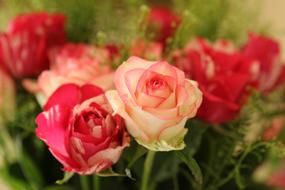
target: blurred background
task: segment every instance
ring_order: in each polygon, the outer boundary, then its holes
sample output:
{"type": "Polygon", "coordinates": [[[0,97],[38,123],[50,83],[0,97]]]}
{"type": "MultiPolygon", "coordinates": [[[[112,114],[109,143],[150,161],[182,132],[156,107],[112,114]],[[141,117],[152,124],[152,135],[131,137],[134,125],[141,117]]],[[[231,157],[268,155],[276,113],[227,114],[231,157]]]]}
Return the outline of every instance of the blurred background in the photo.
{"type": "MultiPolygon", "coordinates": [[[[119,42],[117,43],[127,44],[137,37],[138,30],[140,23],[139,19],[144,15],[144,10],[141,5],[146,3],[147,6],[160,5],[162,4],[172,8],[177,12],[183,14],[190,23],[189,28],[181,32],[187,39],[191,36],[200,35],[214,41],[219,38],[226,38],[232,40],[238,44],[242,44],[246,40],[248,31],[255,31],[268,34],[279,40],[282,46],[283,60],[285,57],[285,0],[187,0],[130,0],[126,1],[116,0],[59,0],[55,1],[51,0],[0,0],[0,30],[3,31],[7,28],[7,24],[11,18],[18,14],[33,11],[45,10],[53,12],[62,12],[66,14],[68,18],[68,23],[67,30],[70,40],[77,42],[101,43],[119,42]],[[189,8],[190,12],[184,12],[185,7],[189,8]],[[114,12],[109,10],[115,10],[114,12]],[[191,5],[191,7],[186,6],[191,5]]],[[[33,113],[34,115],[37,109],[31,108],[32,115],[29,115],[29,109],[28,107],[25,115],[14,122],[20,124],[30,122],[34,122],[33,113]]],[[[50,173],[49,183],[54,183],[54,179],[59,179],[63,173],[54,173],[52,169],[50,173]]],[[[0,178],[0,190],[13,190],[5,185],[5,178],[0,178]]],[[[32,131],[28,138],[34,140],[34,127],[36,126],[31,125],[32,131]]],[[[58,172],[60,166],[52,159],[53,163],[58,172]]],[[[39,142],[36,138],[36,140],[31,142],[38,146],[39,142]]],[[[51,157],[45,148],[41,147],[45,153],[51,157]]],[[[178,46],[183,46],[183,36],[181,42],[178,46]]],[[[12,147],[10,152],[16,152],[12,147]]],[[[29,152],[34,152],[34,150],[29,150],[29,152]]],[[[0,152],[0,155],[4,154],[0,152]]]]}
{"type": "Polygon", "coordinates": [[[261,14],[261,18],[270,23],[270,27],[274,27],[272,29],[272,31],[274,34],[280,41],[283,46],[282,50],[283,54],[283,57],[284,59],[285,51],[284,47],[285,43],[285,22],[284,18],[285,18],[284,12],[285,6],[285,1],[283,0],[263,0],[263,2],[261,14]]]}

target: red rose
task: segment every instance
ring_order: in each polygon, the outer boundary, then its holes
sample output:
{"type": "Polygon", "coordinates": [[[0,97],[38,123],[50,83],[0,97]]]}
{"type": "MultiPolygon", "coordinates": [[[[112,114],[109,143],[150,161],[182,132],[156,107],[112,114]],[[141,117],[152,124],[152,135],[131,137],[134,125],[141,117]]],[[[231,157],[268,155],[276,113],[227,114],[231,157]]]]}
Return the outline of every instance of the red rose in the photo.
{"type": "Polygon", "coordinates": [[[170,37],[172,37],[180,23],[181,18],[172,11],[172,10],[165,7],[153,7],[150,11],[149,15],[148,16],[148,26],[149,30],[154,31],[156,40],[157,40],[162,43],[165,44],[167,39],[170,37]]]}
{"type": "Polygon", "coordinates": [[[281,63],[280,56],[280,46],[278,42],[273,39],[267,37],[261,36],[254,34],[250,34],[249,39],[243,50],[243,54],[249,58],[256,60],[260,66],[260,73],[258,78],[259,82],[259,88],[262,92],[266,93],[270,92],[276,88],[280,83],[284,81],[285,77],[285,65],[281,63]]]}
{"type": "Polygon", "coordinates": [[[64,28],[65,16],[57,14],[50,15],[46,13],[35,13],[33,14],[23,15],[17,17],[11,21],[7,32],[0,35],[0,65],[8,71],[12,75],[16,78],[20,78],[33,76],[39,74],[42,70],[47,69],[49,64],[47,55],[48,51],[51,47],[63,44],[65,41],[65,35],[64,28]]]}
{"type": "Polygon", "coordinates": [[[129,145],[130,139],[128,134],[125,129],[124,119],[117,115],[113,115],[113,111],[101,89],[93,85],[84,85],[80,87],[74,84],[66,84],[57,89],[49,99],[47,103],[44,107],[44,111],[37,117],[36,122],[38,126],[36,130],[37,136],[47,144],[50,151],[58,161],[62,163],[65,171],[76,172],[80,174],[86,174],[97,173],[110,167],[117,162],[124,148],[129,145]]]}
{"type": "Polygon", "coordinates": [[[237,52],[229,42],[223,41],[218,42],[212,45],[201,39],[197,39],[189,44],[183,51],[179,51],[174,54],[174,61],[177,67],[181,69],[185,72],[186,76],[198,82],[200,88],[203,93],[203,101],[197,115],[198,117],[207,122],[215,124],[219,124],[233,120],[238,114],[248,95],[247,88],[252,82],[253,76],[258,70],[253,62],[244,58],[239,52],[237,52]]]}

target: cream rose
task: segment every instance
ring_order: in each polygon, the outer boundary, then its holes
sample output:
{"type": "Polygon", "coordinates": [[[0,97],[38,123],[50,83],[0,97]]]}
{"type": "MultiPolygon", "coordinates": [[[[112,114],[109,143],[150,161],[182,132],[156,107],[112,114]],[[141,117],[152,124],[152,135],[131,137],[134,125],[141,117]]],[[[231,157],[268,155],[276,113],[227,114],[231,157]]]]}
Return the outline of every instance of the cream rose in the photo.
{"type": "Polygon", "coordinates": [[[183,149],[185,145],[183,140],[188,130],[184,127],[188,118],[194,117],[202,101],[202,93],[198,88],[196,82],[185,79],[184,73],[180,70],[164,61],[158,62],[147,61],[137,57],[131,57],[118,68],[114,76],[116,90],[106,91],[106,95],[115,112],[125,119],[128,131],[136,140],[140,144],[151,150],[158,151],[166,151],[183,149]]]}

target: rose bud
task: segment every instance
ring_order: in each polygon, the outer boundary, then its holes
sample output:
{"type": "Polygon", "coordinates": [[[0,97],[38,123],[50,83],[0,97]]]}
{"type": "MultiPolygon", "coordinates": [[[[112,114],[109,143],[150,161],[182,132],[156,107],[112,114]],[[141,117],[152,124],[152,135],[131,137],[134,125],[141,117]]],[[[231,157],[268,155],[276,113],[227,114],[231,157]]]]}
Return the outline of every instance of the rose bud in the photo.
{"type": "Polygon", "coordinates": [[[49,63],[47,54],[49,49],[56,46],[61,45],[65,42],[65,33],[64,29],[65,17],[59,14],[34,13],[32,14],[28,14],[16,17],[15,19],[11,21],[7,32],[0,35],[0,65],[8,71],[13,77],[18,78],[28,77],[35,76],[45,69],[49,68],[49,63]]]}
{"type": "Polygon", "coordinates": [[[185,146],[183,139],[188,130],[184,126],[188,118],[194,117],[202,100],[202,95],[197,86],[196,82],[185,79],[184,73],[180,70],[163,61],[154,62],[141,59],[137,57],[131,57],[118,68],[115,74],[115,86],[117,90],[107,91],[106,95],[115,112],[125,119],[127,128],[129,132],[136,140],[140,144],[151,150],[158,151],[166,151],[183,149],[185,146]]]}
{"type": "Polygon", "coordinates": [[[243,54],[249,58],[253,59],[257,61],[260,67],[260,73],[258,77],[260,91],[266,94],[272,91],[285,80],[285,65],[281,61],[280,54],[281,52],[279,43],[273,39],[255,34],[249,34],[249,39],[243,49],[243,54]]]}
{"type": "Polygon", "coordinates": [[[176,30],[179,25],[181,20],[179,16],[175,14],[172,10],[166,7],[152,7],[149,14],[147,19],[148,21],[148,29],[150,32],[154,32],[155,36],[155,39],[165,45],[167,41],[167,39],[173,36],[176,30]]]}
{"type": "Polygon", "coordinates": [[[44,111],[37,116],[36,121],[38,126],[36,130],[36,136],[46,143],[54,157],[64,166],[64,170],[70,172],[75,172],[81,174],[91,174],[100,172],[110,167],[118,161],[122,152],[125,147],[129,146],[130,138],[125,129],[124,120],[118,115],[114,114],[103,92],[100,88],[90,84],[80,86],[73,84],[65,84],[56,90],[49,99],[47,103],[44,107],[44,111]]]}
{"type": "Polygon", "coordinates": [[[270,126],[268,127],[263,131],[262,138],[265,141],[270,141],[275,139],[281,134],[284,129],[285,120],[284,116],[278,116],[274,118],[273,118],[270,123],[270,126]]]}
{"type": "Polygon", "coordinates": [[[16,99],[15,86],[14,82],[7,73],[0,69],[0,125],[1,125],[6,121],[13,119],[14,113],[15,113],[16,103],[16,99]]]}
{"type": "Polygon", "coordinates": [[[187,47],[179,52],[176,52],[173,56],[173,60],[178,68],[182,69],[188,78],[198,81],[199,87],[203,93],[203,102],[198,112],[197,116],[201,119],[212,124],[218,124],[228,122],[236,118],[239,114],[240,109],[245,102],[248,96],[248,89],[253,83],[253,79],[258,73],[258,68],[254,61],[249,60],[242,56],[239,52],[234,50],[230,42],[226,43],[225,41],[219,42],[215,44],[209,44],[205,39],[197,39],[190,42],[187,47]]]}
{"type": "Polygon", "coordinates": [[[285,187],[285,163],[283,163],[282,168],[277,171],[273,172],[268,178],[266,183],[267,183],[268,186],[284,189],[285,187]]]}
{"type": "Polygon", "coordinates": [[[272,160],[272,158],[267,161],[265,161],[262,165],[258,166],[252,176],[254,181],[261,184],[265,184],[270,187],[275,189],[275,188],[279,189],[280,187],[280,190],[285,188],[285,159],[283,158],[277,158],[279,159],[273,158],[272,160]]]}
{"type": "Polygon", "coordinates": [[[36,94],[41,104],[46,102],[46,100],[57,88],[63,84],[70,83],[81,85],[88,83],[93,84],[99,86],[105,90],[112,89],[114,85],[113,84],[113,72],[111,66],[112,56],[107,48],[102,48],[90,46],[83,44],[68,44],[58,49],[54,49],[51,53],[50,60],[51,58],[51,68],[41,73],[36,84],[34,84],[29,81],[24,82],[25,87],[30,91],[36,94]]]}

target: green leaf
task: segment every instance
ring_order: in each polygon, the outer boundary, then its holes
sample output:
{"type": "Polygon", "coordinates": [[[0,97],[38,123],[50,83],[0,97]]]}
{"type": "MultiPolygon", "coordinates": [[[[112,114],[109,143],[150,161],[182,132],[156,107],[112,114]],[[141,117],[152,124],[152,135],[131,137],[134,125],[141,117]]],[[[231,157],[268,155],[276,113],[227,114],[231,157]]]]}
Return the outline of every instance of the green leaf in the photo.
{"type": "Polygon", "coordinates": [[[174,153],[174,151],[170,152],[169,152],[157,154],[156,159],[158,161],[154,163],[155,168],[153,170],[155,171],[155,175],[152,180],[156,182],[156,183],[161,182],[164,180],[166,180],[173,177],[173,175],[177,174],[177,173],[179,169],[179,165],[181,162],[176,156],[174,153]]]}
{"type": "Polygon", "coordinates": [[[137,149],[133,156],[132,157],[132,158],[127,167],[127,168],[131,168],[133,164],[147,152],[147,149],[139,145],[138,144],[137,149]]]}
{"type": "Polygon", "coordinates": [[[128,177],[133,180],[134,180],[136,179],[132,178],[130,170],[128,169],[125,170],[126,174],[124,174],[118,173],[112,170],[112,168],[108,168],[110,169],[107,169],[95,175],[97,175],[101,177],[128,177]]]}
{"type": "Polygon", "coordinates": [[[200,167],[196,161],[192,156],[188,154],[184,151],[175,151],[176,155],[187,165],[191,172],[193,176],[195,181],[198,185],[200,187],[202,187],[203,182],[203,178],[202,173],[200,167]]]}
{"type": "Polygon", "coordinates": [[[125,177],[126,175],[115,172],[110,168],[108,169],[107,169],[97,174],[95,174],[101,177],[125,177]]]}
{"type": "Polygon", "coordinates": [[[188,155],[192,156],[196,153],[200,146],[201,141],[204,133],[205,133],[208,128],[208,126],[206,126],[206,124],[200,121],[192,119],[193,120],[188,120],[187,124],[186,125],[189,129],[187,134],[185,138],[185,142],[186,146],[183,150],[187,152],[188,155]]]}
{"type": "Polygon", "coordinates": [[[56,184],[61,185],[67,182],[73,177],[74,173],[72,172],[65,172],[64,175],[63,179],[59,180],[56,181],[56,184]]]}
{"type": "Polygon", "coordinates": [[[4,183],[12,189],[15,190],[32,190],[32,189],[26,182],[11,175],[8,171],[9,170],[3,169],[0,170],[0,175],[1,181],[2,179],[4,183]]]}
{"type": "Polygon", "coordinates": [[[61,185],[60,186],[54,185],[53,186],[49,186],[43,189],[46,190],[75,190],[73,188],[69,186],[65,186],[61,185]]]}
{"type": "Polygon", "coordinates": [[[19,162],[20,166],[22,169],[22,171],[29,182],[33,188],[34,189],[41,189],[42,185],[43,187],[44,182],[43,178],[39,169],[35,163],[29,156],[27,153],[23,152],[22,153],[20,156],[19,162]]]}

